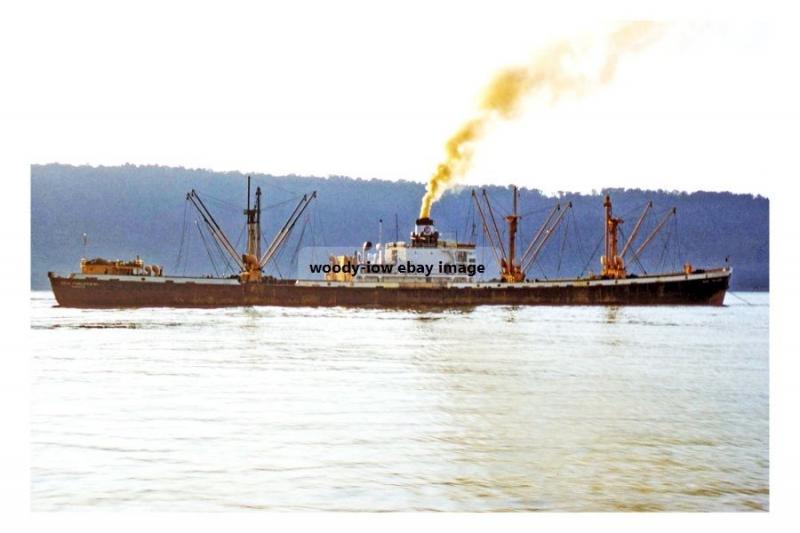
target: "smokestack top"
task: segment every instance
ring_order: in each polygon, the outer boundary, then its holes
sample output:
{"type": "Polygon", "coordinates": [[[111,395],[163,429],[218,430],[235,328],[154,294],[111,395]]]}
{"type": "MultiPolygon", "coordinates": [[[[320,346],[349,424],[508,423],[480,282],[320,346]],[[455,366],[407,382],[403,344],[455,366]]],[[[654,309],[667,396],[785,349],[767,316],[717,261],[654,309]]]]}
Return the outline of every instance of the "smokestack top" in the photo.
{"type": "Polygon", "coordinates": [[[411,235],[411,239],[412,247],[436,247],[438,242],[439,233],[436,231],[433,220],[428,217],[421,217],[416,220],[416,225],[411,235]]]}

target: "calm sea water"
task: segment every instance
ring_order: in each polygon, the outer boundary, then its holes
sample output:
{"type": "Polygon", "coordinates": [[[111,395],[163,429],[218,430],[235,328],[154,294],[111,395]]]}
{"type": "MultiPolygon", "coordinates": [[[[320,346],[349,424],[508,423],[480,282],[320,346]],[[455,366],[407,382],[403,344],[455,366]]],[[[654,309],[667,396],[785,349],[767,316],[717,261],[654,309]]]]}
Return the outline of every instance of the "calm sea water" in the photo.
{"type": "Polygon", "coordinates": [[[236,308],[217,310],[75,310],[56,307],[51,293],[32,292],[33,375],[31,416],[32,502],[33,510],[214,510],[673,511],[744,511],[769,509],[768,425],[768,294],[728,295],[724,308],[485,307],[463,312],[415,312],[332,309],[236,308]]]}

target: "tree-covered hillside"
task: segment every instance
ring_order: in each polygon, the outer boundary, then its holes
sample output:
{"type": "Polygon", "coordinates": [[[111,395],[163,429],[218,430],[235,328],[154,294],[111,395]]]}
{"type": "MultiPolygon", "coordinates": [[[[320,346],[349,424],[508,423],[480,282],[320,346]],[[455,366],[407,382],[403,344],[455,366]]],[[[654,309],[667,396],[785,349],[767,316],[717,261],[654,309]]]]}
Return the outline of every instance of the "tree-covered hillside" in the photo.
{"type": "MultiPolygon", "coordinates": [[[[77,270],[80,257],[130,258],[138,254],[148,262],[164,265],[167,274],[212,274],[226,270],[224,262],[210,243],[211,259],[195,222],[200,219],[186,201],[186,192],[195,188],[231,239],[243,246],[246,175],[236,172],[218,172],[156,166],[89,167],[52,164],[31,166],[31,288],[48,289],[47,271],[66,273],[77,270]],[[86,251],[81,237],[84,232],[89,236],[86,251]]],[[[563,277],[598,271],[603,218],[602,194],[610,193],[616,214],[624,218],[623,232],[630,232],[648,199],[655,203],[639,237],[639,242],[671,206],[677,207],[677,219],[668,223],[642,255],[640,263],[629,261],[629,270],[636,272],[680,269],[685,260],[698,267],[723,265],[727,257],[734,268],[733,289],[764,290],[769,286],[769,200],[759,196],[703,192],[689,193],[612,189],[589,195],[566,193],[551,198],[536,190],[520,190],[521,229],[519,246],[524,249],[554,204],[572,202],[573,208],[531,269],[528,277],[563,277]]],[[[420,183],[329,177],[274,176],[253,174],[253,184],[262,187],[264,211],[262,226],[267,241],[281,226],[302,194],[316,189],[318,197],[304,215],[269,273],[286,276],[296,276],[301,249],[311,246],[358,248],[364,240],[378,241],[379,219],[383,219],[383,240],[406,239],[416,218],[424,188],[420,183]]],[[[433,208],[432,215],[441,233],[482,245],[486,243],[468,188],[446,194],[433,208]]],[[[510,210],[511,194],[509,187],[488,187],[488,192],[498,217],[510,210]]]]}

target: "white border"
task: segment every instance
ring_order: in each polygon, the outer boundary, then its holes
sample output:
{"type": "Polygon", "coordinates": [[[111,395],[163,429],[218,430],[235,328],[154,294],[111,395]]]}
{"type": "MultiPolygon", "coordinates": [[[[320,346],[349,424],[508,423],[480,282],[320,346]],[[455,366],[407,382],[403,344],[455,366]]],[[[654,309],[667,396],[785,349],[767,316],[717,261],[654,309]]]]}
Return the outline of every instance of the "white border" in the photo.
{"type": "MultiPolygon", "coordinates": [[[[36,143],[35,129],[47,127],[47,120],[13,113],[15,102],[4,101],[0,121],[3,186],[12,190],[4,195],[2,234],[2,318],[4,345],[0,382],[3,428],[2,477],[0,481],[0,499],[3,503],[4,524],[9,531],[38,529],[50,531],[140,531],[154,527],[204,531],[262,529],[267,524],[285,527],[306,527],[320,530],[401,531],[431,529],[483,530],[491,527],[527,531],[534,525],[552,530],[613,531],[672,531],[676,528],[731,531],[784,530],[797,521],[798,438],[796,409],[800,402],[800,370],[796,318],[799,299],[797,268],[800,263],[800,221],[797,207],[800,196],[797,168],[787,168],[785,182],[763,184],[771,199],[771,239],[770,406],[771,488],[769,513],[628,515],[624,514],[462,515],[402,514],[386,515],[330,515],[324,514],[262,515],[142,514],[78,513],[30,514],[29,433],[30,315],[19,310],[29,309],[30,213],[30,163],[42,156],[36,143]]],[[[640,2],[617,2],[613,9],[607,4],[567,2],[555,16],[615,17],[655,13],[669,16],[696,15],[750,18],[769,15],[776,3],[746,2],[665,2],[655,8],[643,9],[640,2]]],[[[0,52],[2,64],[11,56],[24,63],[27,39],[48,39],[39,32],[38,22],[52,15],[52,8],[63,1],[5,4],[0,12],[0,32],[13,41],[0,52]]],[[[173,3],[159,10],[167,1],[148,7],[175,28],[175,39],[179,39],[181,26],[192,18],[193,3],[173,3]]],[[[102,1],[87,6],[71,1],[68,8],[77,16],[101,17],[111,9],[102,1]]],[[[12,71],[3,84],[23,82],[24,72],[12,71]]],[[[772,16],[797,20],[795,13],[781,9],[772,16]]],[[[547,10],[559,10],[553,2],[547,2],[547,10]]],[[[235,39],[235,27],[227,37],[235,39]]],[[[226,4],[223,9],[242,7],[226,4]]],[[[265,10],[270,7],[243,6],[265,10]]]]}

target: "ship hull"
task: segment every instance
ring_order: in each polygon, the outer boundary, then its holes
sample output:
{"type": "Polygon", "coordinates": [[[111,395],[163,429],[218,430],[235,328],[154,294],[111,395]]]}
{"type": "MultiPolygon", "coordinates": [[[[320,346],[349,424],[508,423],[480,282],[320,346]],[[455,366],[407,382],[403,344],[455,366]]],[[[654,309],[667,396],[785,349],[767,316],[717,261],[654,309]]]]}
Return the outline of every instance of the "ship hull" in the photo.
{"type": "Polygon", "coordinates": [[[732,270],[726,268],[684,275],[680,273],[618,280],[597,280],[581,279],[511,284],[497,283],[432,284],[360,283],[309,281],[268,281],[241,283],[233,279],[215,280],[176,278],[133,278],[73,275],[66,277],[50,274],[51,285],[58,304],[64,307],[93,308],[181,307],[186,308],[254,306],[283,306],[393,308],[459,308],[486,305],[604,305],[608,306],[699,305],[722,306],[732,270]]]}

